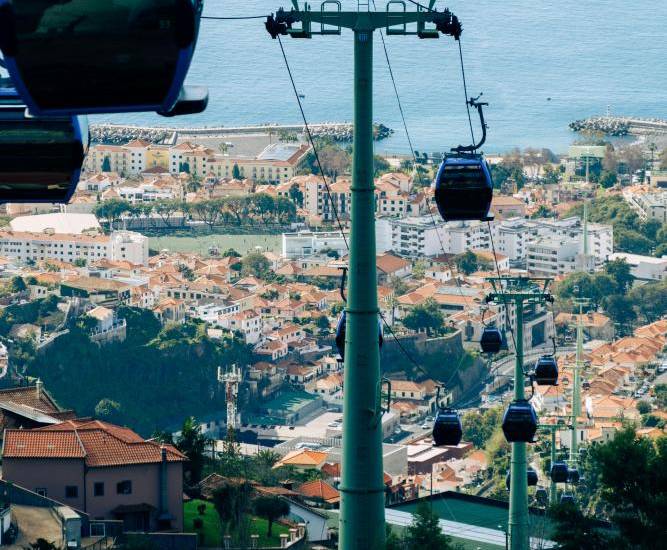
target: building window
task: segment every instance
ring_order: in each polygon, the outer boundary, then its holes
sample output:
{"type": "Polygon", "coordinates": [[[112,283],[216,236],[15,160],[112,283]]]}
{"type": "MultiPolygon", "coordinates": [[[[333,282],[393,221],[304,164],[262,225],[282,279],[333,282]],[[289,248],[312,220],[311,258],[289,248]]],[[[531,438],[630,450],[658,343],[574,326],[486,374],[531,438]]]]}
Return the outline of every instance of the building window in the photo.
{"type": "Polygon", "coordinates": [[[47,489],[45,488],[36,488],[35,491],[35,493],[41,496],[46,497],[47,497],[47,489]]]}
{"type": "Polygon", "coordinates": [[[120,494],[127,495],[132,493],[132,483],[130,480],[127,480],[117,483],[117,494],[120,494]]]}
{"type": "Polygon", "coordinates": [[[94,483],[93,492],[94,496],[104,496],[105,492],[104,487],[104,482],[96,482],[94,483]]]}
{"type": "Polygon", "coordinates": [[[70,499],[77,498],[78,498],[78,486],[66,486],[65,489],[65,497],[70,499]]]}

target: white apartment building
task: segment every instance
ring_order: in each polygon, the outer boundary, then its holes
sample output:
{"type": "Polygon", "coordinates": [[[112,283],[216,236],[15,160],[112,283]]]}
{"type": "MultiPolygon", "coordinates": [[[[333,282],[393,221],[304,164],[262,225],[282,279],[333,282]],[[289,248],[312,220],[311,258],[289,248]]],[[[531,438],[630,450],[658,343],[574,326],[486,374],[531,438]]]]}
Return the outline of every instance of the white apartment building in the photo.
{"type": "Polygon", "coordinates": [[[628,204],[635,209],[642,220],[656,220],[662,223],[667,222],[667,191],[663,191],[658,193],[624,193],[624,197],[628,204]]]}
{"type": "Polygon", "coordinates": [[[527,269],[530,276],[546,276],[551,277],[573,272],[577,270],[577,257],[579,249],[579,240],[571,239],[541,238],[527,245],[527,269]]]}
{"type": "Polygon", "coordinates": [[[615,253],[610,255],[609,260],[624,259],[631,267],[631,272],[634,277],[641,280],[650,281],[657,281],[667,279],[667,255],[660,258],[635,254],[625,253],[615,253]]]}
{"type": "Polygon", "coordinates": [[[445,223],[434,217],[428,216],[412,217],[391,219],[382,227],[387,227],[390,234],[391,250],[403,256],[412,257],[435,256],[442,253],[442,246],[440,241],[444,239],[445,223]]]}
{"type": "Polygon", "coordinates": [[[387,238],[378,238],[379,242],[389,241],[392,245],[388,248],[401,255],[411,257],[435,256],[444,253],[459,254],[472,249],[490,250],[490,236],[487,225],[480,222],[454,222],[444,223],[438,216],[428,216],[410,217],[386,220],[383,224],[378,224],[379,228],[389,232],[387,238]]]}
{"type": "MultiPolygon", "coordinates": [[[[583,256],[584,248],[584,230],[582,221],[577,216],[560,220],[544,219],[528,220],[520,218],[514,218],[492,225],[494,233],[494,242],[497,251],[509,257],[510,263],[514,266],[525,266],[530,246],[540,240],[553,241],[577,241],[578,249],[572,259],[578,254],[583,256]]],[[[595,268],[601,268],[604,263],[613,251],[613,229],[611,225],[588,223],[587,228],[588,254],[593,258],[595,268]]]]}
{"type": "Polygon", "coordinates": [[[148,265],[148,238],[138,233],[126,231],[116,231],[109,235],[67,234],[48,232],[40,233],[12,231],[0,231],[0,255],[16,259],[20,262],[51,260],[57,260],[70,263],[80,260],[90,261],[102,259],[107,259],[113,261],[127,261],[134,264],[148,265]]]}
{"type": "Polygon", "coordinates": [[[320,254],[323,249],[331,249],[337,252],[340,258],[347,254],[347,248],[343,236],[341,232],[321,232],[302,231],[295,233],[282,233],[282,256],[291,259],[302,258],[320,254]]]}
{"type": "Polygon", "coordinates": [[[170,200],[176,198],[173,189],[169,188],[161,188],[151,184],[144,184],[134,187],[120,187],[116,189],[121,199],[124,199],[132,204],[149,202],[153,202],[161,200],[170,200]]]}

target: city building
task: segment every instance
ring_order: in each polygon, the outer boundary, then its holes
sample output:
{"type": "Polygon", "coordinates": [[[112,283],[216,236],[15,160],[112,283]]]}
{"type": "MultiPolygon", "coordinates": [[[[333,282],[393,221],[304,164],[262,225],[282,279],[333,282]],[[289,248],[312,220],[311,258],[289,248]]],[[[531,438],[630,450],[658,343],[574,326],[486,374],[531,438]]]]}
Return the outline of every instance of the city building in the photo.
{"type": "Polygon", "coordinates": [[[347,248],[345,240],[348,234],[343,235],[340,231],[336,232],[323,232],[302,231],[294,233],[282,233],[282,256],[289,259],[304,258],[321,254],[324,252],[333,251],[340,257],[347,255],[347,248]]]}
{"type": "Polygon", "coordinates": [[[183,462],[188,459],[173,446],[145,440],[130,429],[95,420],[77,419],[35,429],[5,430],[3,453],[3,479],[87,513],[93,518],[123,520],[125,531],[183,530],[183,462]]]}
{"type": "Polygon", "coordinates": [[[641,280],[650,281],[664,280],[667,279],[667,255],[660,258],[636,254],[624,253],[614,253],[610,255],[609,260],[624,259],[631,267],[631,272],[634,277],[641,280]]]}
{"type": "Polygon", "coordinates": [[[0,255],[11,258],[15,258],[21,262],[57,260],[70,263],[82,260],[86,262],[102,259],[114,261],[124,260],[134,264],[148,265],[148,238],[141,234],[127,231],[114,231],[111,235],[93,234],[75,234],[55,233],[48,231],[43,233],[22,231],[0,231],[0,255]]]}

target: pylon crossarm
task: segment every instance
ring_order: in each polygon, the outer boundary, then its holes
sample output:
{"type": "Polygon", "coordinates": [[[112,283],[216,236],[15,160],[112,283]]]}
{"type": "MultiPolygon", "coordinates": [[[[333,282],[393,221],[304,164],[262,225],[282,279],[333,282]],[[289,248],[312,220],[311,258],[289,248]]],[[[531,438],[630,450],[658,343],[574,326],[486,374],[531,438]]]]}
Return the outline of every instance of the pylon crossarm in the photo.
{"type": "Polygon", "coordinates": [[[398,10],[390,11],[390,7],[404,2],[391,2],[387,7],[387,11],[340,11],[340,3],[327,0],[321,4],[320,10],[312,11],[310,4],[305,4],[303,9],[292,9],[288,11],[281,8],[268,20],[272,20],[279,26],[280,34],[289,35],[295,38],[310,38],[314,35],[323,35],[340,34],[340,28],[346,28],[357,31],[363,30],[370,31],[385,29],[389,35],[416,35],[422,38],[436,38],[438,32],[458,39],[463,31],[458,18],[447,9],[443,11],[427,10],[412,11],[398,10]],[[417,24],[417,31],[407,31],[407,25],[417,24]],[[435,28],[425,28],[426,23],[435,25],[435,28]],[[293,28],[294,23],[301,23],[301,28],[293,28]],[[319,30],[313,30],[313,24],[320,25],[319,30]],[[330,9],[329,6],[333,6],[338,9],[330,9]]]}

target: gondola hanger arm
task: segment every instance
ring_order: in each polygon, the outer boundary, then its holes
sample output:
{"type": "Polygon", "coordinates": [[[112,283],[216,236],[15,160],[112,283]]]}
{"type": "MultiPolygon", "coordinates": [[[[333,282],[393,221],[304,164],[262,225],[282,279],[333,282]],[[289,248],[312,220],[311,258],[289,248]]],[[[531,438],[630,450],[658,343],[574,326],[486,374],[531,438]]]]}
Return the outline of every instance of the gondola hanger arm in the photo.
{"type": "Polygon", "coordinates": [[[478,101],[483,94],[483,92],[476,97],[472,97],[467,101],[467,105],[476,109],[478,113],[482,130],[482,136],[479,142],[467,146],[459,145],[458,147],[452,148],[452,152],[459,154],[473,154],[486,142],[487,136],[487,125],[484,118],[483,109],[484,106],[488,106],[488,102],[484,102],[478,101]]]}

